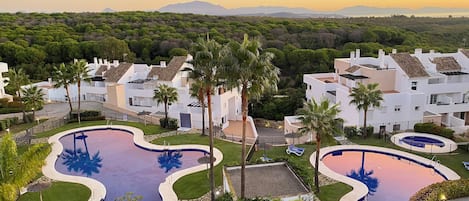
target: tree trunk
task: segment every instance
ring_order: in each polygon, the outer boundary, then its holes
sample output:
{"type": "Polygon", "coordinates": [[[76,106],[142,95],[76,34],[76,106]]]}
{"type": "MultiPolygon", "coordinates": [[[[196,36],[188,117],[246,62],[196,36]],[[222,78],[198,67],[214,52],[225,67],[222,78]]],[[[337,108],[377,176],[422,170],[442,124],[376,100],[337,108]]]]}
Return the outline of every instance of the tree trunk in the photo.
{"type": "Polygon", "coordinates": [[[241,93],[242,102],[242,106],[241,104],[242,110],[242,145],[241,166],[241,190],[240,195],[241,199],[245,199],[245,166],[246,160],[245,162],[246,156],[246,133],[247,115],[248,111],[247,104],[248,103],[247,98],[247,84],[243,84],[242,95],[241,93]]]}
{"type": "Polygon", "coordinates": [[[167,101],[164,101],[164,105],[165,115],[165,126],[168,127],[168,121],[169,123],[168,119],[167,104],[168,104],[167,101]]]}
{"type": "Polygon", "coordinates": [[[364,123],[363,134],[363,138],[366,138],[367,132],[366,124],[367,120],[367,109],[364,109],[364,123]]]}
{"type": "Polygon", "coordinates": [[[32,112],[33,126],[35,122],[36,121],[35,114],[35,110],[33,110],[32,112]]]}
{"type": "Polygon", "coordinates": [[[319,160],[321,141],[320,134],[318,133],[316,133],[316,152],[315,169],[315,180],[314,178],[315,186],[315,191],[318,195],[320,193],[319,182],[319,160]]]}
{"type": "Polygon", "coordinates": [[[213,146],[213,121],[212,117],[211,98],[211,91],[209,87],[206,92],[207,98],[208,107],[209,125],[209,142],[210,156],[210,160],[209,179],[211,195],[211,201],[215,201],[215,194],[214,190],[215,186],[214,175],[214,165],[213,146]]]}
{"type": "Polygon", "coordinates": [[[71,118],[71,114],[73,110],[72,104],[70,96],[69,89],[68,85],[65,85],[66,92],[69,105],[70,109],[69,116],[69,118],[71,118]]]}
{"type": "Polygon", "coordinates": [[[80,118],[81,114],[80,116],[81,110],[80,111],[81,107],[81,82],[79,78],[77,82],[78,88],[78,112],[77,116],[79,125],[81,122],[81,116],[80,118]]]}
{"type": "Polygon", "coordinates": [[[205,132],[205,106],[203,98],[201,102],[202,103],[202,107],[201,105],[202,111],[202,135],[206,135],[205,132]]]}
{"type": "Polygon", "coordinates": [[[26,117],[25,108],[25,104],[24,104],[22,99],[20,89],[18,92],[18,96],[22,104],[22,108],[23,120],[24,123],[28,123],[26,117]]]}

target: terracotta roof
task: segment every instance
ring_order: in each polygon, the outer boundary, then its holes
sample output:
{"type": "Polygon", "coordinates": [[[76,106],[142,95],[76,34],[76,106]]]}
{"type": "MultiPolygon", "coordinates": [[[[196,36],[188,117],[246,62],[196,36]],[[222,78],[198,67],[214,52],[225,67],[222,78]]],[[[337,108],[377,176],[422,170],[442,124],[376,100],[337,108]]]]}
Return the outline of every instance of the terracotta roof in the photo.
{"type": "Polygon", "coordinates": [[[398,53],[394,54],[390,54],[393,59],[400,67],[409,77],[409,78],[418,77],[427,77],[429,76],[427,72],[426,73],[425,68],[423,65],[416,57],[412,57],[409,53],[398,53]]]}
{"type": "Polygon", "coordinates": [[[128,70],[133,64],[131,63],[120,63],[120,65],[116,67],[113,67],[106,71],[104,75],[105,78],[106,76],[106,81],[109,82],[118,82],[122,77],[128,70]]]}
{"type": "Polygon", "coordinates": [[[441,72],[454,71],[460,71],[461,69],[461,67],[453,57],[437,57],[433,59],[433,62],[434,64],[435,62],[437,71],[441,72]]]}
{"type": "Polygon", "coordinates": [[[98,76],[102,76],[103,72],[106,71],[108,66],[106,65],[101,65],[96,71],[95,75],[98,76]]]}
{"type": "Polygon", "coordinates": [[[465,49],[462,49],[461,53],[462,52],[468,59],[469,57],[469,50],[465,49]]]}
{"type": "Polygon", "coordinates": [[[181,68],[186,61],[187,60],[187,56],[176,56],[172,58],[172,59],[167,66],[168,67],[153,67],[146,77],[151,80],[154,76],[158,76],[158,80],[165,81],[170,81],[174,78],[177,73],[177,72],[181,70],[181,68]]]}
{"type": "Polygon", "coordinates": [[[351,67],[344,70],[350,73],[353,73],[360,69],[361,67],[357,65],[355,65],[351,67]]]}

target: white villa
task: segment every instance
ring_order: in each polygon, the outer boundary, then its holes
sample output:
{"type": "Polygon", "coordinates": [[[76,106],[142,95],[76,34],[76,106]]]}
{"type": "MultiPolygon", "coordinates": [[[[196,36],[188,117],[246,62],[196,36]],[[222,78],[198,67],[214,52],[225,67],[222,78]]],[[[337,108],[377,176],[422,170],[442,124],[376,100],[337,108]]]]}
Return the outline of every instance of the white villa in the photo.
{"type": "MultiPolygon", "coordinates": [[[[141,112],[145,111],[162,115],[164,111],[164,104],[157,105],[155,100],[153,100],[154,90],[161,84],[165,84],[176,88],[178,92],[178,102],[169,106],[169,116],[178,119],[180,127],[202,129],[202,116],[201,105],[198,100],[190,96],[189,90],[191,82],[188,78],[188,72],[180,70],[193,67],[189,62],[193,57],[189,55],[187,56],[176,56],[167,64],[163,61],[158,65],[135,64],[131,63],[120,62],[116,60],[109,62],[105,60],[94,58],[94,62],[87,65],[90,70],[91,83],[82,83],[81,92],[82,96],[81,99],[87,101],[97,101],[113,107],[135,112],[141,112]]],[[[241,99],[237,89],[225,91],[221,86],[217,88],[212,96],[213,120],[215,125],[225,128],[229,125],[228,120],[236,120],[241,113],[241,99]]],[[[45,94],[45,100],[52,101],[66,101],[66,93],[64,88],[52,88],[53,80],[49,79],[49,81],[34,84],[40,86],[43,90],[45,94]]],[[[77,86],[75,85],[70,87],[70,97],[73,101],[77,101],[77,86]]],[[[208,127],[208,117],[206,108],[206,122],[205,126],[208,127]]]]}
{"type": "MultiPolygon", "coordinates": [[[[382,106],[378,108],[373,108],[368,112],[367,124],[374,127],[374,132],[393,131],[412,129],[415,123],[424,122],[432,122],[449,127],[463,127],[469,124],[469,51],[461,49],[454,53],[440,53],[433,51],[424,54],[421,49],[416,49],[414,54],[404,53],[398,53],[394,49],[391,54],[386,55],[384,51],[380,49],[378,58],[370,57],[361,57],[359,49],[350,53],[350,58],[343,58],[335,59],[334,63],[335,73],[304,74],[304,81],[306,88],[306,97],[308,101],[313,99],[318,101],[327,97],[331,102],[340,104],[340,117],[345,120],[345,126],[354,126],[361,127],[363,123],[363,111],[358,111],[355,105],[349,105],[351,89],[359,84],[379,83],[379,87],[383,94],[382,106]]],[[[285,117],[285,133],[295,132],[298,127],[296,117],[285,117]]]]}

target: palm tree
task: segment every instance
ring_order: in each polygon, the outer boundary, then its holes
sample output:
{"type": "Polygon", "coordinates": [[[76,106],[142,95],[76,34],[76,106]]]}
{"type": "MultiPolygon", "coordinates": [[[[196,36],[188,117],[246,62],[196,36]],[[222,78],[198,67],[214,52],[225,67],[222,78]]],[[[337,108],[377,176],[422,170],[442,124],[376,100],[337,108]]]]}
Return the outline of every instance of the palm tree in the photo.
{"type": "MultiPolygon", "coordinates": [[[[8,73],[8,78],[10,79],[6,80],[6,81],[11,89],[13,89],[16,93],[16,94],[19,98],[21,101],[21,86],[31,83],[30,82],[28,78],[28,76],[21,68],[19,69],[10,69],[8,73]]],[[[25,114],[25,108],[23,104],[22,108],[23,118],[24,123],[26,121],[25,114]]]]}
{"type": "Polygon", "coordinates": [[[69,105],[70,109],[69,115],[71,113],[73,109],[69,91],[69,86],[76,81],[74,81],[74,75],[72,71],[72,68],[68,67],[66,67],[64,63],[63,63],[58,66],[59,67],[54,67],[53,72],[53,80],[55,81],[54,88],[58,88],[63,87],[65,88],[69,105]]]}
{"type": "Polygon", "coordinates": [[[382,99],[383,101],[382,95],[382,91],[378,89],[378,83],[373,83],[365,85],[361,83],[358,83],[358,87],[353,88],[351,93],[350,96],[352,99],[349,104],[355,104],[358,110],[363,110],[364,112],[363,133],[363,137],[366,137],[367,133],[367,129],[366,125],[367,121],[367,112],[370,108],[371,107],[380,107],[381,103],[382,99]]]}
{"type": "Polygon", "coordinates": [[[319,169],[318,165],[320,152],[321,142],[322,137],[330,136],[334,133],[339,133],[340,131],[338,125],[341,119],[336,117],[340,113],[340,109],[338,108],[338,104],[330,105],[330,103],[327,99],[322,101],[318,104],[313,98],[312,101],[306,103],[304,108],[299,111],[303,116],[299,117],[303,125],[303,127],[299,129],[299,132],[303,134],[312,134],[314,131],[316,134],[316,148],[315,171],[315,191],[319,194],[319,182],[318,177],[319,173],[319,169]]]}
{"type": "Polygon", "coordinates": [[[73,83],[76,83],[78,88],[78,112],[77,116],[79,125],[81,122],[80,114],[81,110],[81,81],[90,82],[90,77],[89,72],[90,70],[88,69],[86,60],[81,59],[77,61],[72,64],[71,69],[73,83]]]}
{"type": "Polygon", "coordinates": [[[161,84],[154,90],[154,94],[153,99],[156,100],[157,104],[158,105],[162,103],[164,104],[165,118],[165,124],[164,128],[168,126],[168,104],[171,104],[177,102],[178,98],[177,88],[171,87],[165,84],[161,84]]]}
{"type": "Polygon", "coordinates": [[[223,46],[214,40],[207,39],[207,40],[200,39],[192,46],[192,50],[194,57],[192,63],[194,68],[190,70],[190,77],[195,80],[200,79],[203,90],[207,99],[207,104],[209,123],[209,138],[210,160],[209,178],[210,182],[211,198],[212,201],[215,200],[215,190],[214,192],[215,185],[214,175],[213,140],[213,122],[212,113],[211,96],[215,86],[219,85],[220,72],[219,69],[221,62],[221,55],[223,46]]]}
{"type": "Polygon", "coordinates": [[[246,147],[246,128],[248,112],[248,101],[252,98],[260,98],[264,91],[269,89],[275,91],[277,88],[277,83],[279,79],[279,69],[272,64],[273,54],[269,52],[260,53],[261,45],[258,39],[249,40],[247,34],[245,34],[243,42],[241,44],[234,41],[229,43],[225,53],[223,73],[226,75],[226,80],[228,88],[234,88],[241,87],[241,95],[242,103],[241,107],[242,113],[242,142],[241,165],[241,198],[245,198],[245,169],[246,147]]]}
{"type": "Polygon", "coordinates": [[[196,81],[192,83],[190,89],[190,96],[196,98],[198,98],[197,99],[201,105],[202,119],[202,135],[205,135],[205,95],[203,85],[203,81],[199,79],[193,79],[196,81]]]}
{"type": "Polygon", "coordinates": [[[37,87],[38,86],[32,86],[31,84],[31,86],[22,90],[22,92],[24,95],[23,99],[24,105],[28,107],[28,108],[32,108],[33,116],[33,121],[35,118],[35,108],[37,109],[42,107],[44,103],[42,89],[37,87]]]}
{"type": "Polygon", "coordinates": [[[42,165],[44,165],[44,159],[49,153],[51,149],[49,144],[37,144],[30,147],[27,151],[18,156],[16,143],[12,138],[10,133],[5,134],[0,145],[0,200],[11,201],[16,200],[19,193],[19,189],[27,184],[34,179],[41,170],[42,165]]]}

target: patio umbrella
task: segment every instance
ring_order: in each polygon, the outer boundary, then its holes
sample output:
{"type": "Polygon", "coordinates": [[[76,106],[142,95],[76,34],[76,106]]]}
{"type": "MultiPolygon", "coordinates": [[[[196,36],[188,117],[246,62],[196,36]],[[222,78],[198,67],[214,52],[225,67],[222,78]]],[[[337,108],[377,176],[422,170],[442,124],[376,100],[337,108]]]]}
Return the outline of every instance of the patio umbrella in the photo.
{"type": "Polygon", "coordinates": [[[49,179],[44,179],[42,178],[40,179],[34,183],[28,186],[27,191],[30,192],[39,192],[40,194],[40,201],[42,201],[42,191],[50,187],[52,183],[49,179]]]}

